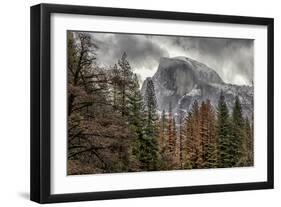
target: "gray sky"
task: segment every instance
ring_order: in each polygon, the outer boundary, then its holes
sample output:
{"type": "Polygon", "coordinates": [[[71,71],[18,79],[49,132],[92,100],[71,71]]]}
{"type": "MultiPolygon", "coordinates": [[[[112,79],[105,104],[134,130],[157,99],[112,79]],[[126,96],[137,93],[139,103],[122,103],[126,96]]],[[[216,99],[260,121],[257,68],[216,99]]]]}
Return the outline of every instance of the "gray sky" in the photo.
{"type": "Polygon", "coordinates": [[[198,37],[161,36],[151,35],[114,34],[112,33],[97,33],[93,32],[92,35],[94,40],[99,48],[97,51],[97,63],[105,66],[114,65],[121,56],[124,51],[128,54],[128,59],[135,73],[137,73],[141,79],[141,83],[146,77],[153,76],[157,69],[160,57],[168,57],[185,56],[196,60],[205,64],[215,70],[225,82],[240,85],[251,85],[253,78],[253,70],[254,66],[253,53],[253,40],[239,39],[206,38],[198,37]]]}

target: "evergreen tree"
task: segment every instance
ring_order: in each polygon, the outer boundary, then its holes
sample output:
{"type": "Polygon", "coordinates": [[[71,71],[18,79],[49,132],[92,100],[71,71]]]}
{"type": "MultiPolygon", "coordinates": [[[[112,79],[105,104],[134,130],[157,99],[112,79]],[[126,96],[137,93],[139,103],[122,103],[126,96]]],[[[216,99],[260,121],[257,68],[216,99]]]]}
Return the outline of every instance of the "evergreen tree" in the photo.
{"type": "Polygon", "coordinates": [[[168,126],[168,122],[165,110],[163,110],[161,114],[161,116],[157,123],[158,129],[158,142],[159,160],[159,170],[168,170],[169,168],[169,159],[167,147],[168,147],[167,143],[168,139],[167,130],[168,126]]]}
{"type": "Polygon", "coordinates": [[[139,148],[138,157],[140,161],[142,166],[140,167],[144,170],[157,170],[158,164],[158,145],[157,140],[158,136],[157,131],[157,119],[158,121],[157,112],[157,104],[155,94],[153,81],[150,78],[147,82],[146,90],[144,100],[145,98],[145,107],[144,105],[145,112],[144,129],[142,138],[139,141],[139,148]]]}
{"type": "Polygon", "coordinates": [[[67,51],[68,67],[68,149],[68,174],[75,174],[161,170],[190,169],[243,166],[250,166],[254,165],[253,126],[253,120],[244,119],[242,108],[239,98],[235,97],[235,102],[230,114],[223,93],[221,92],[216,112],[209,100],[205,100],[200,104],[196,99],[187,110],[187,115],[180,111],[174,114],[170,103],[167,115],[164,109],[158,118],[156,95],[152,79],[148,77],[144,94],[141,94],[140,87],[137,76],[131,67],[126,53],[124,52],[117,64],[109,68],[102,68],[95,63],[95,52],[98,48],[92,40],[93,36],[82,32],[69,32],[68,37],[67,51]]]}
{"type": "Polygon", "coordinates": [[[143,107],[143,103],[141,93],[139,87],[138,79],[136,74],[134,74],[133,77],[132,82],[132,86],[130,89],[130,93],[128,97],[128,119],[130,124],[138,135],[142,134],[142,125],[143,107]]]}
{"type": "Polygon", "coordinates": [[[176,146],[177,147],[176,143],[177,139],[177,134],[176,121],[174,116],[172,119],[172,133],[173,147],[173,151],[175,154],[176,150],[176,146]]]}
{"type": "Polygon", "coordinates": [[[205,155],[208,139],[208,125],[207,127],[208,121],[208,114],[207,107],[204,101],[201,104],[200,108],[199,106],[199,134],[197,142],[198,148],[197,155],[198,153],[198,167],[202,168],[204,165],[205,159],[205,155]]]}
{"type": "Polygon", "coordinates": [[[233,148],[233,153],[235,164],[235,166],[245,166],[247,161],[247,147],[245,129],[245,123],[242,113],[242,107],[238,96],[236,96],[235,99],[235,103],[233,108],[232,117],[232,124],[233,148]]]}
{"type": "Polygon", "coordinates": [[[128,105],[128,98],[130,95],[130,91],[134,84],[133,77],[134,73],[133,75],[132,69],[127,59],[127,55],[125,51],[122,55],[120,60],[118,60],[118,64],[120,68],[119,67],[120,73],[119,71],[120,76],[119,87],[119,93],[120,100],[119,107],[121,111],[122,116],[127,116],[129,112],[128,105]]]}
{"type": "Polygon", "coordinates": [[[116,64],[114,64],[114,65],[111,69],[110,77],[112,88],[112,104],[114,108],[118,110],[118,103],[121,101],[117,98],[119,98],[120,91],[120,87],[122,83],[121,76],[121,72],[119,68],[118,68],[116,64]]]}
{"type": "Polygon", "coordinates": [[[183,169],[184,166],[182,165],[184,164],[183,161],[184,151],[183,153],[184,149],[184,148],[183,144],[185,135],[184,136],[183,116],[183,112],[181,109],[179,112],[179,157],[180,169],[183,169]]]}
{"type": "Polygon", "coordinates": [[[161,119],[158,121],[160,121],[159,126],[160,126],[159,135],[159,144],[161,148],[161,150],[163,150],[166,144],[167,134],[167,119],[165,110],[163,110],[161,115],[161,119]]]}
{"type": "Polygon", "coordinates": [[[115,172],[128,171],[132,169],[131,160],[130,156],[133,137],[133,134],[127,125],[125,120],[112,106],[112,102],[110,76],[107,69],[101,68],[95,64],[95,52],[98,48],[92,40],[93,36],[87,33],[81,32],[68,32],[68,49],[67,53],[68,59],[67,81],[68,91],[68,151],[68,174],[81,174],[107,172],[115,172]]]}
{"type": "Polygon", "coordinates": [[[185,138],[184,149],[184,154],[183,158],[184,168],[190,169],[194,166],[193,161],[195,151],[194,148],[193,125],[193,116],[192,112],[188,112],[187,116],[185,118],[184,128],[183,129],[185,138]]]}
{"type": "Polygon", "coordinates": [[[245,121],[245,127],[246,139],[246,143],[247,147],[246,145],[247,158],[246,165],[249,166],[253,166],[254,162],[253,145],[253,141],[252,130],[251,125],[248,119],[248,117],[245,121]]]}
{"type": "Polygon", "coordinates": [[[213,168],[217,167],[218,163],[218,155],[217,157],[218,151],[218,142],[216,132],[216,117],[215,112],[211,104],[210,100],[207,100],[206,105],[206,116],[205,114],[207,133],[207,138],[208,139],[204,140],[204,167],[209,168],[213,168]]]}
{"type": "Polygon", "coordinates": [[[193,164],[194,164],[193,168],[202,168],[203,164],[203,144],[202,139],[200,135],[200,117],[199,104],[197,100],[195,100],[192,106],[191,112],[193,113],[193,121],[192,125],[193,129],[193,139],[194,145],[193,143],[194,149],[194,159],[195,159],[193,164]]]}
{"type": "Polygon", "coordinates": [[[188,169],[194,168],[198,168],[202,162],[202,161],[199,156],[200,156],[198,152],[200,151],[201,144],[199,130],[199,106],[197,101],[195,100],[192,106],[192,108],[188,114],[185,119],[185,125],[184,129],[185,133],[185,151],[186,151],[184,160],[184,164],[185,168],[190,168],[188,169]]]}
{"type": "MultiPolygon", "coordinates": [[[[169,105],[169,112],[168,129],[168,142],[169,150],[170,154],[172,154],[174,153],[176,143],[175,128],[175,122],[172,110],[171,102],[169,105]]],[[[174,155],[171,155],[172,156],[174,155]]]]}
{"type": "Polygon", "coordinates": [[[139,144],[141,139],[142,141],[143,137],[143,122],[144,124],[143,115],[144,115],[143,108],[143,103],[141,93],[140,94],[138,79],[136,74],[134,74],[133,79],[133,84],[132,84],[130,96],[128,96],[128,105],[129,103],[128,110],[128,122],[132,131],[134,135],[134,140],[133,153],[137,158],[139,151],[139,144]]]}
{"type": "Polygon", "coordinates": [[[236,144],[233,139],[231,127],[231,121],[229,115],[229,111],[225,101],[225,97],[224,97],[222,92],[221,92],[218,104],[217,115],[217,127],[218,143],[218,155],[219,161],[218,166],[221,167],[233,167],[236,163],[236,157],[235,157],[237,146],[236,148],[236,144]]]}

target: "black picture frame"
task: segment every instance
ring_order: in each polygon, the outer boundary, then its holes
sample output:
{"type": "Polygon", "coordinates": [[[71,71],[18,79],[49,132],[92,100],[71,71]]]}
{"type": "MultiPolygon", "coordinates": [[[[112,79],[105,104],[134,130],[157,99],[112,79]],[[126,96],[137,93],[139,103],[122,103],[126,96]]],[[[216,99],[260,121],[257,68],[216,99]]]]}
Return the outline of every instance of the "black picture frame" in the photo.
{"type": "Polygon", "coordinates": [[[31,85],[31,151],[30,198],[33,201],[40,203],[66,202],[126,198],[188,194],[218,192],[263,189],[272,189],[274,186],[274,150],[273,144],[274,120],[274,81],[274,73],[273,69],[274,55],[274,20],[270,18],[203,14],[161,11],[143,10],[79,6],[47,4],[40,4],[31,7],[31,85]],[[51,28],[50,17],[52,13],[59,13],[123,17],[143,18],[169,20],[175,20],[214,23],[225,23],[255,25],[262,25],[267,26],[267,61],[267,72],[268,78],[267,91],[268,95],[267,100],[267,111],[268,115],[267,124],[267,181],[263,182],[255,182],[231,184],[207,185],[199,186],[177,187],[113,191],[99,192],[91,192],[68,194],[51,194],[51,177],[50,172],[51,168],[50,155],[51,144],[50,141],[51,119],[50,108],[51,92],[50,47],[50,36],[51,28]]]}

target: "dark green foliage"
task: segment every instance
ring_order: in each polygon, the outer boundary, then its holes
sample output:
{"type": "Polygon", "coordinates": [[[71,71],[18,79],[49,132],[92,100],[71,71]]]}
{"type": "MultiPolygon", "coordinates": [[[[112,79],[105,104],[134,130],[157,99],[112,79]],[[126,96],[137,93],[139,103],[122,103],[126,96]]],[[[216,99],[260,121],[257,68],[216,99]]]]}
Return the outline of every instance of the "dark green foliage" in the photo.
{"type": "Polygon", "coordinates": [[[234,138],[232,133],[232,129],[231,120],[229,116],[229,111],[225,101],[225,99],[222,92],[221,93],[218,105],[217,114],[218,124],[217,122],[218,148],[218,160],[219,158],[218,166],[221,167],[232,167],[236,165],[237,159],[236,155],[237,153],[237,144],[234,138]]]}
{"type": "Polygon", "coordinates": [[[127,116],[129,113],[129,107],[128,109],[129,104],[128,103],[131,96],[131,89],[134,88],[135,90],[135,83],[133,79],[134,77],[131,67],[127,59],[127,54],[124,52],[122,55],[120,60],[118,60],[119,70],[118,75],[119,73],[118,88],[118,96],[119,94],[118,101],[118,107],[121,112],[122,116],[127,116]]]}
{"type": "Polygon", "coordinates": [[[205,111],[202,103],[201,108],[201,119],[205,120],[204,123],[205,133],[203,139],[203,144],[204,148],[203,152],[204,162],[204,168],[213,168],[218,167],[218,145],[216,120],[216,115],[214,110],[211,104],[210,100],[207,100],[205,107],[205,111]]]}
{"type": "Polygon", "coordinates": [[[253,152],[254,154],[253,135],[253,131],[250,123],[248,119],[248,117],[245,121],[245,128],[246,144],[246,161],[245,165],[248,166],[253,166],[254,162],[254,156],[253,152]]]}
{"type": "Polygon", "coordinates": [[[234,152],[233,156],[235,157],[235,166],[245,166],[247,162],[246,136],[245,129],[245,122],[242,113],[242,109],[239,98],[237,95],[235,98],[235,103],[233,108],[232,117],[232,128],[233,144],[234,152]]]}
{"type": "Polygon", "coordinates": [[[237,97],[230,117],[229,111],[222,93],[221,93],[217,109],[217,113],[214,111],[210,101],[203,102],[199,105],[197,101],[194,101],[192,108],[186,117],[184,131],[185,147],[184,145],[185,157],[184,168],[192,169],[205,168],[211,168],[222,167],[220,168],[249,166],[253,165],[253,139],[251,126],[248,120],[245,121],[243,117],[242,108],[238,97],[237,97]]]}
{"type": "Polygon", "coordinates": [[[139,89],[139,85],[138,80],[136,75],[134,74],[132,81],[132,86],[130,89],[130,93],[128,97],[128,117],[129,123],[134,131],[136,132],[138,136],[141,136],[142,132],[143,118],[143,105],[141,93],[139,89]]]}
{"type": "Polygon", "coordinates": [[[143,127],[144,127],[143,131],[143,135],[141,139],[139,139],[139,147],[138,158],[141,163],[141,168],[145,170],[157,170],[158,164],[158,144],[157,137],[158,139],[157,127],[157,123],[158,119],[157,114],[157,104],[155,95],[154,86],[152,80],[148,80],[144,98],[145,102],[144,106],[145,116],[143,127]]]}
{"type": "Polygon", "coordinates": [[[209,99],[202,102],[193,101],[191,109],[172,110],[171,103],[167,115],[164,109],[158,116],[156,96],[152,79],[147,79],[144,94],[141,94],[138,77],[133,71],[126,53],[124,52],[116,64],[107,68],[101,68],[95,64],[95,51],[99,49],[92,41],[93,36],[82,32],[68,32],[68,51],[68,95],[68,149],[67,153],[68,161],[68,174],[112,173],[121,172],[186,169],[194,169],[224,167],[237,167],[250,166],[254,165],[253,138],[253,120],[244,119],[240,101],[237,96],[230,115],[223,93],[221,93],[216,112],[209,99]]]}

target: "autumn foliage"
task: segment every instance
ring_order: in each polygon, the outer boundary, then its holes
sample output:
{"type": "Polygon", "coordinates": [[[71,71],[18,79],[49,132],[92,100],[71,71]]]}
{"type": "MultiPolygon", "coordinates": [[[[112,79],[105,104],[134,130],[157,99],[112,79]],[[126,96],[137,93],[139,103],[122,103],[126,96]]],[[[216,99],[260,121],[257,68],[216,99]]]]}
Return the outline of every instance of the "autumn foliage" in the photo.
{"type": "Polygon", "coordinates": [[[67,141],[68,175],[79,174],[108,173],[165,170],[234,167],[252,166],[254,162],[253,149],[253,117],[243,117],[243,112],[238,96],[236,99],[234,107],[230,109],[225,102],[223,93],[221,93],[218,105],[214,105],[208,100],[199,103],[195,100],[191,108],[175,113],[170,106],[166,111],[158,111],[154,88],[153,81],[148,79],[144,93],[141,93],[138,78],[131,67],[126,53],[120,54],[120,58],[113,67],[105,68],[97,66],[95,53],[98,49],[98,45],[94,44],[90,34],[81,32],[68,32],[67,57],[67,105],[68,134],[67,141]]]}

